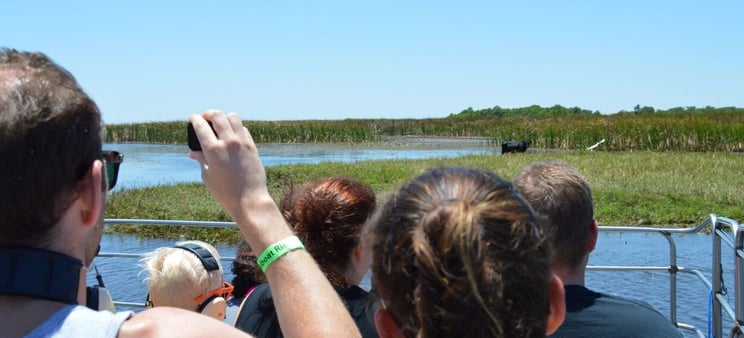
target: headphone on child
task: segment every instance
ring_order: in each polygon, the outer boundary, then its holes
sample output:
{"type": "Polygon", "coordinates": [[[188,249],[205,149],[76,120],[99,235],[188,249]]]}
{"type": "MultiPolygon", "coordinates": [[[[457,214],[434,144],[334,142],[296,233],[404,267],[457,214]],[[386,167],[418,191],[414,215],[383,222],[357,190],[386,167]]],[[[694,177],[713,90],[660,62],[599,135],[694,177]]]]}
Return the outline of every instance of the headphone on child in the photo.
{"type": "MultiPolygon", "coordinates": [[[[225,318],[227,304],[226,302],[233,290],[233,286],[229,283],[223,281],[223,287],[209,291],[203,295],[196,297],[195,301],[199,304],[197,308],[197,312],[216,318],[225,318]]],[[[220,266],[217,260],[208,249],[197,244],[193,243],[187,243],[174,247],[191,252],[200,260],[207,273],[220,270],[220,266]]]]}

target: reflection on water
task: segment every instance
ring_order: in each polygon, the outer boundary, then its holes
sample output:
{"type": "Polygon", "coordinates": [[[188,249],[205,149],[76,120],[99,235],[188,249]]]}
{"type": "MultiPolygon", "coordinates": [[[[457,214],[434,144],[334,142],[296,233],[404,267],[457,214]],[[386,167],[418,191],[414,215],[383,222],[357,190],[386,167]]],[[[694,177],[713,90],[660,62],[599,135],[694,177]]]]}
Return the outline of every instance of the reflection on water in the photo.
{"type": "MultiPolygon", "coordinates": [[[[669,247],[666,240],[655,234],[623,233],[600,233],[597,248],[591,257],[589,265],[605,265],[664,266],[669,265],[669,247]]],[[[669,290],[670,288],[668,273],[588,271],[587,275],[586,286],[594,290],[623,296],[648,302],[668,318],[670,311],[669,290]]],[[[141,274],[138,259],[97,257],[95,262],[116,301],[143,302],[146,296],[145,275],[141,274]]],[[[708,290],[695,276],[687,274],[678,274],[677,297],[677,316],[679,321],[693,325],[706,332],[707,328],[708,290]]],[[[703,234],[677,235],[673,237],[677,244],[677,264],[685,268],[700,270],[707,278],[711,278],[711,258],[712,236],[703,234]]],[[[128,235],[107,235],[102,239],[101,248],[102,253],[118,252],[133,253],[144,253],[162,246],[172,246],[176,241],[161,239],[141,239],[128,235]]],[[[234,257],[236,246],[218,245],[217,249],[223,257],[234,257]]],[[[726,284],[733,287],[733,264],[723,264],[726,284]]],[[[230,262],[222,261],[227,280],[231,280],[230,262]]],[[[724,250],[724,262],[732,262],[731,250],[724,250]]],[[[89,285],[97,284],[92,270],[87,276],[89,285]]],[[[369,277],[363,281],[363,287],[369,288],[369,277]]]]}

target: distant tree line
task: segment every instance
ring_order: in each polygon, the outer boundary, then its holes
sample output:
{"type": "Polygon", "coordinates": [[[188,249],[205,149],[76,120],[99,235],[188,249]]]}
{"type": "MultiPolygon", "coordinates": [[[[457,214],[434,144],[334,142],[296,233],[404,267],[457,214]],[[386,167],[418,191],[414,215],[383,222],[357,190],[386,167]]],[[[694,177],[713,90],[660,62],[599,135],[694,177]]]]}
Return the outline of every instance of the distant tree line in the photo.
{"type": "MultiPolygon", "coordinates": [[[[543,107],[538,105],[534,105],[518,108],[503,108],[497,105],[491,108],[475,109],[469,107],[456,114],[450,114],[447,118],[466,119],[493,118],[524,117],[539,118],[601,115],[600,111],[593,111],[576,107],[564,107],[560,105],[556,105],[549,107],[543,107]]],[[[620,115],[650,115],[654,114],[663,115],[686,114],[737,113],[744,113],[744,108],[730,107],[718,107],[706,106],[701,108],[693,106],[681,107],[676,107],[664,110],[648,106],[636,105],[632,111],[621,110],[615,114],[620,115]]]]}
{"type": "Polygon", "coordinates": [[[636,105],[632,111],[622,110],[616,114],[623,115],[649,115],[656,114],[663,115],[686,114],[709,114],[720,113],[724,114],[737,113],[744,113],[744,108],[732,107],[714,107],[710,106],[700,107],[691,106],[681,107],[676,107],[664,110],[657,110],[653,107],[636,105]]]}
{"type": "Polygon", "coordinates": [[[558,117],[579,116],[600,115],[600,111],[592,111],[576,107],[567,108],[560,105],[555,105],[551,107],[544,107],[537,105],[532,105],[527,107],[515,108],[503,108],[497,105],[491,108],[478,109],[474,110],[471,106],[457,114],[450,114],[447,118],[495,118],[518,117],[558,117]]]}

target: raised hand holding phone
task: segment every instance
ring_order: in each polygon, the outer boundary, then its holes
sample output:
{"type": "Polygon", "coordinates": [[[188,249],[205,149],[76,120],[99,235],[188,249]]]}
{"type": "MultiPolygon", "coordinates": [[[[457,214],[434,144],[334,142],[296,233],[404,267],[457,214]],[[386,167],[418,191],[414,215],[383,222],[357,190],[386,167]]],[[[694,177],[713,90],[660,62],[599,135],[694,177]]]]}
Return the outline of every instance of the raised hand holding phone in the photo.
{"type": "Polygon", "coordinates": [[[266,200],[270,200],[273,206],[273,200],[268,193],[264,168],[259,157],[254,141],[238,115],[233,113],[227,114],[214,110],[209,110],[201,115],[192,115],[189,120],[198,142],[205,147],[200,151],[191,151],[188,156],[198,161],[201,165],[203,182],[214,196],[227,210],[236,221],[250,222],[252,218],[247,215],[245,202],[257,203],[266,200]]]}
{"type": "MultiPolygon", "coordinates": [[[[262,252],[268,247],[289,237],[292,233],[268,191],[265,171],[253,139],[237,114],[231,113],[226,115],[219,111],[210,110],[200,115],[193,115],[189,118],[194,134],[205,148],[201,151],[190,151],[188,156],[200,163],[203,183],[230,214],[245,238],[256,252],[262,252]],[[207,122],[212,121],[212,130],[207,122]]],[[[325,276],[319,269],[310,255],[305,250],[293,250],[271,264],[266,273],[272,291],[276,290],[274,301],[284,335],[294,337],[360,337],[360,333],[351,317],[325,276]]]]}
{"type": "MultiPolygon", "coordinates": [[[[195,133],[194,128],[192,123],[188,123],[187,130],[188,146],[190,150],[195,151],[200,151],[202,150],[201,145],[198,138],[195,133]]],[[[208,123],[213,132],[214,132],[215,136],[217,135],[215,131],[211,121],[208,121],[208,123]]]]}

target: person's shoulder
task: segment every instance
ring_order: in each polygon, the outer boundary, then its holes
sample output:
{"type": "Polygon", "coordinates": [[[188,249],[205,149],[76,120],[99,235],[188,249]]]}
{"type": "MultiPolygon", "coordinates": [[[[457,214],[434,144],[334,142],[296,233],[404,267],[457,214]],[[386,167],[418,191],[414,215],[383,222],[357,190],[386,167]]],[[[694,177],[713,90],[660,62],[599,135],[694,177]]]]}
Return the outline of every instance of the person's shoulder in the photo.
{"type": "Polygon", "coordinates": [[[570,303],[586,302],[588,306],[595,307],[599,306],[612,308],[619,307],[624,307],[641,308],[656,312],[658,312],[651,305],[646,302],[625,297],[605,292],[597,292],[580,285],[566,285],[565,288],[567,301],[570,303]]]}
{"type": "Polygon", "coordinates": [[[338,293],[352,316],[364,338],[375,338],[379,337],[374,323],[374,315],[377,311],[378,305],[371,293],[357,286],[352,286],[338,293]]]}
{"type": "Polygon", "coordinates": [[[71,308],[69,315],[70,319],[74,319],[90,321],[108,321],[117,319],[121,321],[127,320],[135,314],[131,311],[121,311],[116,313],[104,310],[99,311],[80,305],[76,305],[71,308]]]}
{"type": "Polygon", "coordinates": [[[643,309],[657,313],[658,312],[653,306],[646,302],[641,300],[624,297],[616,294],[604,293],[599,293],[604,301],[616,304],[619,306],[625,306],[643,309]]]}
{"type": "Polygon", "coordinates": [[[105,311],[96,311],[81,305],[68,305],[56,312],[26,336],[29,337],[45,337],[53,332],[59,336],[89,336],[94,335],[100,337],[116,337],[118,332],[125,321],[132,317],[132,312],[127,311],[116,313],[105,311]]]}
{"type": "Polygon", "coordinates": [[[246,297],[250,300],[256,300],[259,308],[273,308],[274,306],[273,301],[273,297],[269,285],[265,283],[260,285],[255,288],[251,294],[246,297]]]}
{"type": "Polygon", "coordinates": [[[230,325],[234,325],[237,314],[242,306],[245,298],[241,298],[231,297],[227,302],[227,304],[224,322],[230,325]]]}
{"type": "Polygon", "coordinates": [[[138,313],[122,324],[118,337],[122,338],[133,337],[161,337],[165,336],[190,337],[203,337],[207,336],[230,337],[250,337],[249,335],[213,318],[199,314],[195,312],[176,308],[166,307],[155,307],[138,313]]]}
{"type": "Polygon", "coordinates": [[[347,300],[365,299],[369,297],[369,292],[356,285],[352,285],[346,289],[339,292],[340,297],[347,300]]]}
{"type": "Polygon", "coordinates": [[[237,315],[235,322],[235,327],[243,331],[262,337],[283,337],[281,329],[279,325],[278,315],[275,308],[270,288],[268,284],[261,284],[253,292],[246,297],[237,315]]]}
{"type": "Polygon", "coordinates": [[[237,313],[238,321],[245,320],[240,318],[248,316],[253,313],[268,314],[272,314],[276,311],[275,308],[270,288],[268,284],[261,284],[254,289],[250,294],[245,297],[237,313]]]}
{"type": "Polygon", "coordinates": [[[357,286],[352,286],[338,293],[339,295],[352,316],[356,320],[362,317],[367,317],[372,318],[377,309],[377,305],[376,298],[369,292],[357,286]]]}
{"type": "Polygon", "coordinates": [[[574,324],[581,324],[576,326],[578,331],[583,331],[587,327],[603,328],[607,330],[607,335],[617,334],[621,336],[633,336],[640,337],[647,336],[650,331],[657,337],[678,337],[682,335],[672,322],[647,302],[632,299],[612,294],[597,292],[586,289],[578,293],[593,299],[583,307],[576,307],[578,302],[574,301],[573,308],[567,314],[564,326],[570,327],[574,324]],[[595,324],[586,325],[591,322],[595,324]]]}

